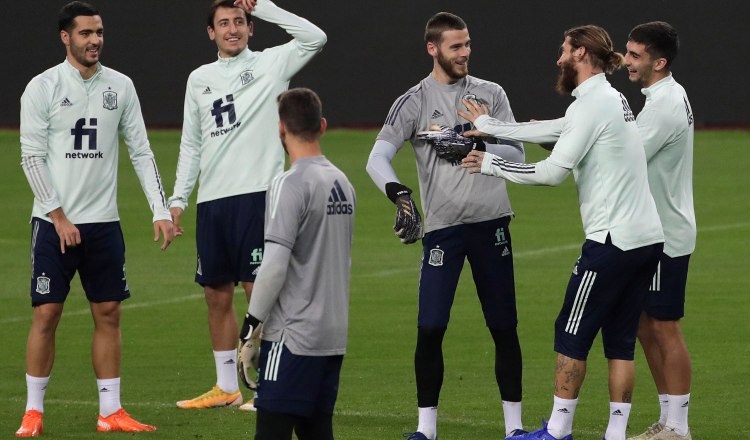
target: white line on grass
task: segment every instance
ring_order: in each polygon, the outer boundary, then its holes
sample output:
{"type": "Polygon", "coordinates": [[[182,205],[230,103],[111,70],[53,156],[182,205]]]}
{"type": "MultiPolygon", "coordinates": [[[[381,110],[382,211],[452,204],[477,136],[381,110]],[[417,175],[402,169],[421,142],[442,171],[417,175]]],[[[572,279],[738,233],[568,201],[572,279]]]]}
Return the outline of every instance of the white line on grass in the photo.
{"type": "MultiPolygon", "coordinates": [[[[121,307],[122,310],[127,310],[181,302],[202,298],[204,298],[204,294],[200,293],[166,299],[133,303],[124,303],[121,307]]],[[[17,322],[30,321],[33,315],[29,314],[28,315],[13,317],[0,320],[0,324],[16,323],[17,322]]],[[[64,316],[87,315],[91,313],[89,308],[85,308],[68,312],[66,310],[63,314],[64,316]]]]}

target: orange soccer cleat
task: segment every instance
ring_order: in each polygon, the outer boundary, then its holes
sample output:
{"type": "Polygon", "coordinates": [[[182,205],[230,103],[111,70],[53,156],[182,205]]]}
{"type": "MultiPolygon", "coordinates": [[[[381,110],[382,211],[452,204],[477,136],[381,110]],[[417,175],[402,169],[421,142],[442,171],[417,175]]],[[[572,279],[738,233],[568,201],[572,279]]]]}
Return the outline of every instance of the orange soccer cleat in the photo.
{"type": "Polygon", "coordinates": [[[242,404],[242,396],[239,390],[233,393],[224,392],[219,386],[214,386],[211,390],[193,399],[180,401],[176,403],[177,407],[184,409],[195,409],[234,406],[238,406],[242,404]]]}
{"type": "Polygon", "coordinates": [[[38,436],[42,433],[43,429],[42,413],[34,409],[26,411],[24,415],[22,421],[20,428],[16,431],[15,436],[18,437],[33,437],[38,436]]]}
{"type": "Polygon", "coordinates": [[[155,431],[156,427],[139,422],[131,417],[124,409],[120,408],[118,411],[106,417],[99,416],[97,426],[97,431],[101,431],[105,432],[110,431],[139,432],[146,431],[155,431]]]}

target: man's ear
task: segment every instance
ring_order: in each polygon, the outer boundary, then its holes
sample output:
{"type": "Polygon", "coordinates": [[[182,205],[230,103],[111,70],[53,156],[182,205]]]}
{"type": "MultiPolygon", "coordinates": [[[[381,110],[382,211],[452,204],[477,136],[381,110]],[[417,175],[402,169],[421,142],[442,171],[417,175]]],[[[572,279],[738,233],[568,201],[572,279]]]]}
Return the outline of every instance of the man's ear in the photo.
{"type": "Polygon", "coordinates": [[[61,30],[60,33],[60,37],[62,42],[66,47],[70,45],[70,35],[67,31],[63,30],[61,30]]]}
{"type": "Polygon", "coordinates": [[[215,31],[211,26],[207,26],[207,31],[209,38],[211,41],[215,41],[215,31]]]}
{"type": "Polygon", "coordinates": [[[326,118],[322,118],[321,121],[320,133],[322,136],[325,132],[327,128],[327,122],[326,118]]]}
{"type": "Polygon", "coordinates": [[[426,45],[426,47],[427,51],[430,56],[435,57],[438,55],[438,48],[434,43],[430,42],[429,41],[426,45]]]}

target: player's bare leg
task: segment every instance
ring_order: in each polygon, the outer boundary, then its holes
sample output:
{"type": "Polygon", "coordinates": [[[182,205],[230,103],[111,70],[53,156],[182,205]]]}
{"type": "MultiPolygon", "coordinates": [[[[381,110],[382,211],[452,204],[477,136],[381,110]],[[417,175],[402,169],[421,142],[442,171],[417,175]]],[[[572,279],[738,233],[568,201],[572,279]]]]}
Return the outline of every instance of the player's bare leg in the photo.
{"type": "Polygon", "coordinates": [[[236,406],[242,404],[242,396],[239,390],[239,384],[237,376],[237,341],[239,337],[239,330],[235,310],[233,306],[234,285],[233,281],[221,284],[204,286],[205,298],[208,310],[208,322],[217,374],[216,386],[207,392],[195,398],[177,402],[177,406],[184,409],[192,409],[231,406],[236,406]]]}
{"type": "Polygon", "coordinates": [[[26,351],[26,364],[27,374],[36,377],[45,377],[49,376],[54,362],[55,354],[55,337],[56,329],[59,323],[63,309],[63,303],[48,303],[35,306],[33,312],[32,325],[28,337],[26,351]]]}
{"type": "Polygon", "coordinates": [[[557,364],[555,374],[555,386],[553,410],[546,428],[550,434],[556,438],[564,438],[572,433],[573,421],[577,404],[578,396],[586,375],[586,361],[574,359],[559,353],[557,354],[557,364]]]}
{"type": "Polygon", "coordinates": [[[632,360],[612,359],[608,359],[609,375],[610,416],[608,425],[604,437],[608,439],[625,439],[628,419],[630,414],[632,397],[634,385],[635,371],[634,363],[632,360]]]}

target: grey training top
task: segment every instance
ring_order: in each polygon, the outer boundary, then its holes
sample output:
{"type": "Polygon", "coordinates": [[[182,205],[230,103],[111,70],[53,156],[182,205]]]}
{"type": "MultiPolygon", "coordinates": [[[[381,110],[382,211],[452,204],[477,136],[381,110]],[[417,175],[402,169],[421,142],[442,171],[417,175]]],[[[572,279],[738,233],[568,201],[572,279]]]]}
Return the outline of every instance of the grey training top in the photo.
{"type": "Polygon", "coordinates": [[[267,193],[265,225],[265,241],[277,243],[292,250],[287,275],[277,301],[264,324],[263,340],[280,341],[283,335],[285,344],[291,352],[297,355],[314,356],[341,355],[345,353],[347,335],[351,249],[354,225],[355,192],[347,177],[323,156],[297,159],[289,170],[274,179],[267,193]]]}
{"type": "MultiPolygon", "coordinates": [[[[471,124],[457,115],[458,109],[465,110],[461,100],[465,97],[486,103],[490,110],[490,115],[499,120],[515,122],[506,94],[499,84],[468,76],[451,85],[440,84],[429,75],[395,101],[377,138],[393,145],[400,149],[406,140],[410,140],[415,152],[420,190],[420,197],[425,219],[425,233],[458,224],[475,223],[494,219],[512,214],[504,180],[477,174],[471,175],[460,167],[460,161],[451,162],[438,158],[428,143],[416,139],[417,132],[427,130],[433,124],[449,126],[460,133],[471,129],[471,124]]],[[[522,143],[514,143],[521,149],[522,143]]]]}

